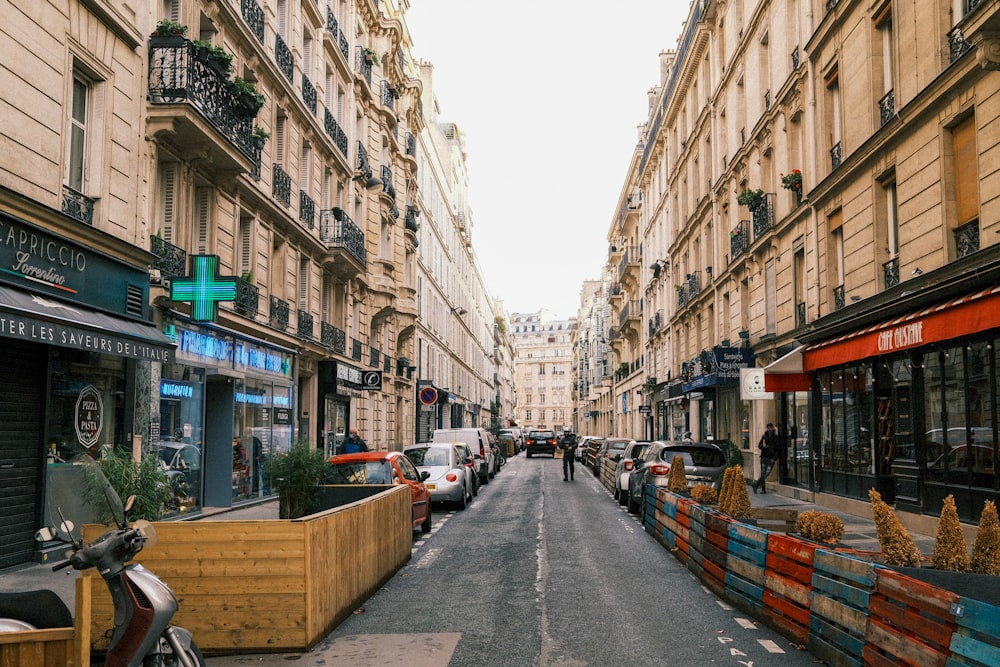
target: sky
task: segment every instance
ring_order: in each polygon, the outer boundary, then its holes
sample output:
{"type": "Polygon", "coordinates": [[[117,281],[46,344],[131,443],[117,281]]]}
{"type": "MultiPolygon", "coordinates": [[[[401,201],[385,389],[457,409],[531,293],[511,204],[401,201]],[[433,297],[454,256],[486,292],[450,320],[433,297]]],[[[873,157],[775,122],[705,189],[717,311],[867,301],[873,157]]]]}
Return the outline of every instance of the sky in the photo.
{"type": "Polygon", "coordinates": [[[457,124],[466,144],[473,245],[492,297],[501,298],[508,313],[529,313],[544,309],[557,318],[576,317],[583,280],[599,279],[608,254],[608,235],[638,136],[637,128],[648,119],[648,91],[660,81],[659,52],[675,49],[690,5],[683,0],[623,0],[611,3],[588,3],[577,0],[511,0],[501,3],[483,3],[472,0],[412,0],[406,19],[412,39],[414,56],[433,64],[433,87],[440,109],[439,121],[457,124]]]}

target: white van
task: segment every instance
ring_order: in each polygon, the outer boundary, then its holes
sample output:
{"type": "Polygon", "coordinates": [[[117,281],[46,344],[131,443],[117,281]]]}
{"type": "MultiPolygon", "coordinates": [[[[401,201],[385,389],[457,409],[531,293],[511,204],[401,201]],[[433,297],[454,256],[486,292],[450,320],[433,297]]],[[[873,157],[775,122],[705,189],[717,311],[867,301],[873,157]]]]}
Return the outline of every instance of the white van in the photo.
{"type": "Polygon", "coordinates": [[[432,435],[431,442],[465,442],[468,446],[477,462],[477,469],[479,476],[480,484],[488,484],[489,480],[495,476],[496,470],[496,460],[493,449],[497,444],[493,435],[484,428],[448,428],[436,429],[432,435]]]}

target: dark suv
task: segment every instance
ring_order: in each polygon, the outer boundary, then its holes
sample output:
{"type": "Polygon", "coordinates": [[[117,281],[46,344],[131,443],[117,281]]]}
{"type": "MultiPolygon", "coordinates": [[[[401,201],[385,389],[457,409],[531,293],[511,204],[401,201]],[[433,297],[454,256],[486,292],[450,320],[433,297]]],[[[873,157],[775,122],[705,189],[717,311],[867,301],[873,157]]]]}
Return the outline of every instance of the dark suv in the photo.
{"type": "Polygon", "coordinates": [[[529,458],[536,454],[548,454],[554,457],[558,442],[555,433],[550,430],[531,430],[526,437],[525,445],[526,457],[529,458]]]}

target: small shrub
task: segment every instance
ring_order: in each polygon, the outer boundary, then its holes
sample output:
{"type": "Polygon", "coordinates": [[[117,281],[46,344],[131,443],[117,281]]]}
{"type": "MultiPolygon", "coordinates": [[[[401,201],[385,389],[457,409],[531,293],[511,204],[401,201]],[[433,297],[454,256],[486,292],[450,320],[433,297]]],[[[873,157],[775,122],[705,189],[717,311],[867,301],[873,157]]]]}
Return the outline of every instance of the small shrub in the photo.
{"type": "MultiPolygon", "coordinates": [[[[129,515],[130,520],[144,519],[154,521],[161,519],[164,513],[165,506],[173,500],[173,494],[168,477],[159,464],[159,460],[155,453],[147,453],[137,463],[129,451],[121,447],[107,445],[102,447],[98,461],[102,472],[123,503],[132,495],[136,496],[135,503],[129,515]]],[[[102,513],[108,509],[108,504],[103,495],[103,487],[96,478],[87,480],[85,492],[90,505],[102,512],[101,520],[108,521],[115,519],[110,513],[102,513]]]]}
{"type": "Polygon", "coordinates": [[[680,494],[689,492],[686,477],[686,472],[683,457],[676,453],[672,458],[668,479],[668,489],[673,492],[680,494]]]}
{"type": "Polygon", "coordinates": [[[743,519],[752,517],[752,509],[742,466],[737,465],[732,467],[732,490],[729,505],[729,515],[736,519],[743,519]]]}
{"type": "Polygon", "coordinates": [[[715,504],[718,500],[718,493],[714,487],[704,484],[698,484],[691,489],[691,495],[692,499],[701,504],[715,504]]]}
{"type": "Polygon", "coordinates": [[[718,505],[719,511],[729,514],[730,506],[732,496],[733,476],[734,467],[727,467],[724,472],[723,479],[719,494],[718,505]]]}
{"type": "Polygon", "coordinates": [[[804,537],[811,539],[811,526],[814,519],[819,513],[817,510],[808,510],[800,513],[799,514],[796,520],[796,532],[804,537]]]}
{"type": "Polygon", "coordinates": [[[306,440],[294,444],[288,452],[271,455],[265,462],[265,472],[271,480],[272,488],[279,493],[279,516],[283,519],[299,518],[305,515],[317,491],[327,466],[322,449],[313,449],[306,440]]]}
{"type": "Polygon", "coordinates": [[[892,510],[882,499],[879,493],[873,488],[869,493],[872,505],[873,519],[876,526],[877,535],[883,559],[887,565],[901,567],[920,567],[920,553],[912,538],[902,525],[892,510]]]}
{"type": "Polygon", "coordinates": [[[978,529],[972,550],[971,567],[972,572],[996,576],[1000,574],[1000,523],[994,501],[986,501],[980,520],[978,529]]]}
{"type": "Polygon", "coordinates": [[[960,572],[967,572],[970,567],[970,560],[967,547],[962,532],[953,495],[949,494],[944,500],[932,555],[932,562],[934,567],[941,570],[960,572]]]}
{"type": "Polygon", "coordinates": [[[831,544],[835,544],[843,537],[844,531],[844,525],[842,520],[834,514],[825,513],[819,512],[813,519],[810,526],[810,539],[831,544]]]}

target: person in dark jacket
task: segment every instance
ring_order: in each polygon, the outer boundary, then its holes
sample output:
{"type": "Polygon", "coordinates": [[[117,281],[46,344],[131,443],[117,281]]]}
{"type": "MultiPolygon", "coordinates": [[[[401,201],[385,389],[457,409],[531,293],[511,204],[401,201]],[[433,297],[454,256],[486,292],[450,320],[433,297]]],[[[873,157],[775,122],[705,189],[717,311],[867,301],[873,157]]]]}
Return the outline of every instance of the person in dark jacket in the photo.
{"type": "Polygon", "coordinates": [[[575,434],[567,432],[563,434],[558,447],[563,450],[563,467],[564,481],[570,481],[574,479],[576,453],[578,442],[575,434]]]}
{"type": "Polygon", "coordinates": [[[359,436],[356,427],[350,427],[348,435],[344,442],[344,453],[353,453],[370,451],[364,440],[359,436]]]}
{"type": "Polygon", "coordinates": [[[758,444],[761,460],[761,472],[759,478],[752,483],[752,487],[755,493],[766,493],[765,481],[767,477],[771,472],[778,456],[778,450],[777,433],[773,423],[768,423],[765,431],[758,444]]]}

